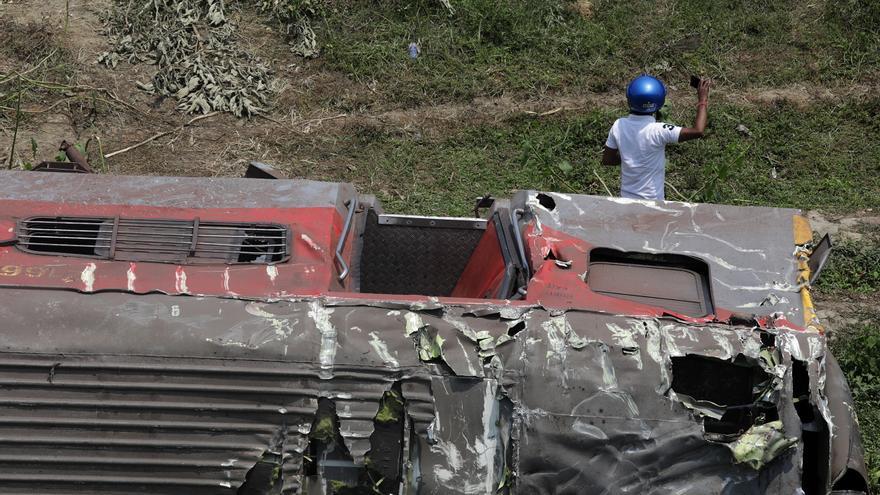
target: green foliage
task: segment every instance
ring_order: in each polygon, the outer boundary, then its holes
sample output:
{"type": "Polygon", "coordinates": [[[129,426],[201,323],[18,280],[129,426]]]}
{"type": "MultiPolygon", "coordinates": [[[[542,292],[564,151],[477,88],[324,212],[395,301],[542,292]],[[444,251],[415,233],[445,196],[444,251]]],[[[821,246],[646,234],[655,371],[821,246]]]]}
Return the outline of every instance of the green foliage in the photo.
{"type": "Polygon", "coordinates": [[[706,202],[718,203],[723,201],[723,193],[732,170],[742,170],[745,157],[748,149],[734,142],[724,148],[722,158],[711,161],[706,167],[708,170],[704,173],[705,176],[700,187],[685,199],[689,201],[706,202]]]}
{"type": "Polygon", "coordinates": [[[557,88],[580,78],[598,63],[608,41],[598,32],[565,7],[568,2],[551,1],[545,2],[474,0],[453,1],[454,15],[438,1],[409,1],[369,2],[356,0],[348,2],[348,8],[328,10],[323,25],[315,27],[321,40],[325,40],[324,55],[329,66],[353,75],[357,79],[387,81],[383,91],[399,100],[415,103],[426,98],[467,98],[478,95],[497,95],[510,90],[557,88]],[[409,42],[418,42],[422,55],[413,61],[405,54],[409,42]],[[582,57],[592,52],[591,61],[582,57]]]}
{"type": "Polygon", "coordinates": [[[336,430],[335,420],[333,416],[328,414],[329,415],[324,415],[317,418],[312,429],[309,434],[309,438],[317,439],[329,443],[335,441],[337,435],[336,430]]]}
{"type": "MultiPolygon", "coordinates": [[[[519,188],[606,195],[602,180],[615,195],[619,189],[619,168],[600,165],[600,152],[610,126],[623,111],[594,109],[541,118],[522,116],[491,125],[464,126],[437,140],[416,139],[409,135],[385,132],[375,127],[352,129],[335,150],[359,165],[354,169],[308,171],[311,177],[355,182],[361,190],[377,194],[389,210],[408,213],[468,215],[474,198],[487,193],[502,197],[519,188]]],[[[709,128],[706,139],[667,147],[668,163],[667,180],[675,189],[667,188],[668,199],[704,200],[732,204],[816,208],[837,211],[865,208],[880,204],[880,141],[864,138],[879,131],[878,124],[868,116],[877,101],[852,99],[827,107],[800,108],[784,104],[770,108],[723,104],[711,107],[709,128]],[[743,136],[734,129],[739,123],[748,126],[754,137],[743,136]]],[[[669,122],[685,123],[694,118],[691,105],[680,105],[667,116],[669,122]]]]}
{"type": "Polygon", "coordinates": [[[866,314],[867,322],[844,329],[831,346],[846,376],[852,391],[868,465],[872,491],[876,493],[880,488],[880,313],[866,314]]]}
{"type": "Polygon", "coordinates": [[[698,72],[717,77],[728,86],[757,87],[807,82],[823,84],[833,81],[870,83],[876,75],[880,60],[880,37],[876,36],[877,3],[870,0],[812,3],[789,0],[783,2],[682,0],[659,3],[648,0],[621,2],[608,0],[592,2],[592,15],[579,14],[570,0],[527,1],[453,0],[454,13],[432,0],[370,2],[365,0],[351,0],[341,3],[325,3],[320,10],[323,21],[315,26],[328,65],[362,80],[385,82],[384,91],[389,97],[413,103],[426,99],[461,99],[519,90],[578,89],[601,91],[619,87],[637,71],[651,71],[684,86],[690,73],[698,72]],[[423,55],[414,61],[406,57],[405,48],[412,41],[419,42],[423,55]]]}
{"type": "Polygon", "coordinates": [[[863,294],[880,293],[880,229],[876,234],[867,236],[865,240],[859,242],[849,241],[838,244],[834,247],[830,258],[817,283],[818,289],[824,293],[839,294],[863,294]]]}
{"type": "Polygon", "coordinates": [[[384,423],[397,422],[402,418],[404,402],[401,396],[398,392],[392,390],[385,392],[380,403],[380,407],[374,419],[378,422],[384,423]]]}

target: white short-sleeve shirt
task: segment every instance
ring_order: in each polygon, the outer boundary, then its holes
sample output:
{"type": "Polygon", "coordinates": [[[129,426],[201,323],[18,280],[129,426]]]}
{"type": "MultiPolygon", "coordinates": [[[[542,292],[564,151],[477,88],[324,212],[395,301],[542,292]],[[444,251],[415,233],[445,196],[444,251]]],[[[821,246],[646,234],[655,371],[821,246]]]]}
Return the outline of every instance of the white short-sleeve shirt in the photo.
{"type": "Polygon", "coordinates": [[[626,198],[660,200],[664,200],[665,162],[665,146],[670,143],[677,143],[682,127],[656,121],[654,115],[641,115],[631,114],[626,117],[620,118],[613,124],[605,145],[610,148],[619,150],[621,161],[621,196],[626,198]]]}

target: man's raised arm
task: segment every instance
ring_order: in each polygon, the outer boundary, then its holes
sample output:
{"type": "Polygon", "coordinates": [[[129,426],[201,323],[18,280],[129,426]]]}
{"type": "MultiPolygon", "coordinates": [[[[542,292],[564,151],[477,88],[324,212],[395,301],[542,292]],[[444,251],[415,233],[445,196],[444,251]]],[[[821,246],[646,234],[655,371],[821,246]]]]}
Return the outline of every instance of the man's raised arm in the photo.
{"type": "Polygon", "coordinates": [[[680,133],[678,142],[682,142],[702,138],[704,134],[707,123],[708,115],[708,96],[711,83],[711,79],[701,79],[700,83],[697,89],[698,98],[697,109],[697,113],[693,127],[683,128],[680,133]]]}

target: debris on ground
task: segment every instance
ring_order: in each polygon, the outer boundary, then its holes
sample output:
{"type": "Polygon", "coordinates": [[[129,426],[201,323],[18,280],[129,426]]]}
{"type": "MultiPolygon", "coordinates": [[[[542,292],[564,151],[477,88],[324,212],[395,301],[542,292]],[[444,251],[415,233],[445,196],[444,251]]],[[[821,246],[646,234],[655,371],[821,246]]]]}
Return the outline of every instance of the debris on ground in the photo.
{"type": "Polygon", "coordinates": [[[222,0],[115,0],[105,20],[112,49],[100,55],[98,61],[108,67],[115,67],[121,62],[155,64],[157,71],[150,82],[137,82],[138,87],[154,94],[177,98],[178,109],[185,112],[207,114],[213,111],[229,112],[239,117],[262,113],[273,97],[272,82],[268,65],[254,54],[241,48],[235,24],[229,21],[222,0]]]}
{"type": "MultiPolygon", "coordinates": [[[[230,112],[239,117],[263,113],[274,95],[273,82],[268,64],[254,54],[241,48],[236,26],[227,15],[228,6],[221,0],[115,0],[105,19],[105,30],[110,39],[111,50],[101,53],[97,62],[114,69],[121,61],[156,65],[157,71],[150,82],[136,81],[139,88],[150,93],[179,100],[178,109],[186,113],[230,112]]],[[[306,58],[318,57],[320,51],[312,23],[319,15],[323,0],[250,0],[239,3],[254,8],[271,20],[278,23],[290,41],[292,52],[306,58]]],[[[448,0],[439,0],[451,15],[455,10],[448,0]]]]}
{"type": "Polygon", "coordinates": [[[262,14],[279,23],[281,28],[289,38],[292,52],[306,58],[316,58],[320,52],[317,41],[317,37],[312,27],[312,19],[317,17],[317,3],[322,0],[253,0],[262,14]]]}
{"type": "Polygon", "coordinates": [[[753,136],[749,128],[743,124],[738,124],[735,129],[738,133],[742,135],[747,137],[751,137],[753,136]]]}

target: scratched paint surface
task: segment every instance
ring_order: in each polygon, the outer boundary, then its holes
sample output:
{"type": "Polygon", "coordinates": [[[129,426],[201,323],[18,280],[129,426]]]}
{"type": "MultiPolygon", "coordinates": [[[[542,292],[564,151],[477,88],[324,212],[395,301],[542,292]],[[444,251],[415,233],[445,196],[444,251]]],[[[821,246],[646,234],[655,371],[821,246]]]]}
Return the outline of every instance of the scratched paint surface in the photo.
{"type": "MultiPolygon", "coordinates": [[[[0,430],[19,428],[19,456],[38,456],[43,448],[37,439],[51,436],[61,458],[91,456],[96,447],[118,454],[91,459],[86,484],[102,494],[101,484],[113,478],[159,493],[235,493],[249,470],[280,436],[285,493],[295,493],[312,482],[300,472],[318,398],[332,398],[338,411],[341,435],[357,463],[371,452],[370,437],[382,393],[400,382],[416,444],[408,445],[409,474],[418,469],[420,481],[403,493],[487,494],[507,482],[515,493],[582,493],[584,489],[622,493],[675,493],[697,485],[708,493],[795,493],[800,486],[799,446],[759,471],[732,461],[728,447],[706,435],[701,415],[675,398],[671,359],[695,354],[724,360],[742,356],[758,364],[768,344],[755,329],[716,323],[694,326],[669,318],[633,318],[573,310],[553,317],[541,308],[527,309],[515,320],[480,312],[485,306],[432,309],[403,304],[360,306],[353,299],[259,302],[226,299],[108,293],[100,297],[61,291],[54,300],[35,299],[28,290],[5,290],[0,321],[0,378],[6,385],[3,417],[29,417],[26,429],[3,422],[0,430]],[[423,362],[406,329],[415,322],[421,328],[433,328],[444,339],[442,364],[423,362]],[[142,479],[138,453],[148,451],[152,481],[142,479]],[[509,329],[508,321],[522,322],[521,331],[495,344],[509,329]],[[199,467],[177,463],[182,447],[199,467]],[[128,469],[119,473],[114,457],[128,458],[128,469]]],[[[773,328],[779,363],[767,369],[779,374],[774,402],[788,433],[798,435],[802,424],[791,403],[792,359],[823,356],[824,339],[821,335],[773,328]]],[[[15,486],[23,492],[36,487],[52,492],[35,467],[17,467],[15,486]]],[[[813,397],[821,397],[829,379],[839,380],[838,371],[819,368],[814,359],[809,366],[813,397]]],[[[80,471],[61,463],[52,468],[59,480],[72,481],[80,471]]],[[[0,478],[9,477],[13,465],[0,459],[0,478]]],[[[838,435],[850,427],[837,416],[838,435]]],[[[14,440],[0,435],[0,447],[14,440]]]]}
{"type": "MultiPolygon", "coordinates": [[[[348,186],[297,181],[254,181],[165,178],[62,177],[54,174],[0,173],[0,227],[32,215],[86,215],[283,223],[291,226],[293,251],[290,261],[273,265],[177,265],[27,254],[0,240],[0,316],[0,451],[0,483],[15,493],[135,493],[238,493],[260,464],[277,457],[277,493],[331,493],[327,480],[306,472],[320,401],[333,401],[336,431],[354,466],[371,464],[380,405],[389,391],[399,390],[403,408],[399,493],[489,494],[494,493],[803,493],[801,465],[818,473],[816,493],[824,492],[849,470],[863,477],[865,469],[847,386],[820,333],[803,331],[791,210],[644,202],[551,193],[552,205],[529,190],[514,195],[509,206],[523,211],[520,225],[532,276],[522,300],[510,301],[357,293],[357,269],[344,286],[338,282],[334,253],[347,201],[356,193],[348,186]],[[591,248],[690,255],[710,264],[715,312],[699,319],[593,292],[585,281],[591,248]],[[724,430],[716,422],[744,408],[699,396],[699,385],[682,381],[681,365],[708,367],[696,376],[718,377],[717,387],[732,383],[725,366],[745,367],[764,380],[740,391],[754,400],[740,429],[724,430]],[[807,453],[800,440],[757,467],[736,461],[733,446],[769,414],[780,421],[783,439],[818,434],[820,452],[807,453]]],[[[357,226],[342,257],[357,268],[357,226]]]]}

